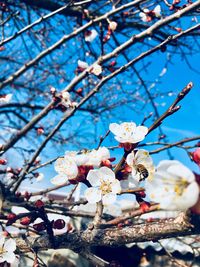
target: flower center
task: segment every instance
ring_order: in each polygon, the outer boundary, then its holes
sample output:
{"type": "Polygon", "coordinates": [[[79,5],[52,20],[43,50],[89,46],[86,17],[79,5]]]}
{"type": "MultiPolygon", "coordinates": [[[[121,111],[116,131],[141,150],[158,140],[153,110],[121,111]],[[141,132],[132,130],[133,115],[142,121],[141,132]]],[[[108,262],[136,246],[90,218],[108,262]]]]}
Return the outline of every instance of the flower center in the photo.
{"type": "Polygon", "coordinates": [[[177,182],[174,188],[175,193],[179,196],[181,196],[186,188],[187,188],[188,184],[189,184],[186,179],[182,178],[181,179],[178,183],[177,182]]]}
{"type": "Polygon", "coordinates": [[[103,180],[101,180],[101,182],[100,189],[103,195],[113,192],[112,191],[111,183],[109,182],[107,182],[103,180]]]}

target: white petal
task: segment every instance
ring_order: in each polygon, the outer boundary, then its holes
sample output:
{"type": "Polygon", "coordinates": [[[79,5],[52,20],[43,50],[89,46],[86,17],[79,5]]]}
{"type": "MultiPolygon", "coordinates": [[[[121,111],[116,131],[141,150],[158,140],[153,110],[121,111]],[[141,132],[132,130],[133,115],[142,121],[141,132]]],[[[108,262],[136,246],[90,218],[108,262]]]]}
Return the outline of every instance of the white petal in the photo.
{"type": "Polygon", "coordinates": [[[97,151],[100,156],[101,156],[101,160],[105,160],[110,158],[110,154],[109,150],[105,147],[100,147],[97,151]]]}
{"type": "Polygon", "coordinates": [[[115,179],[112,183],[111,185],[112,189],[112,193],[115,193],[116,194],[121,192],[121,188],[119,180],[115,179]]]}
{"type": "Polygon", "coordinates": [[[56,172],[61,173],[63,173],[65,169],[64,170],[65,164],[65,159],[63,158],[58,158],[55,162],[54,167],[56,171],[56,172]]]}
{"type": "Polygon", "coordinates": [[[126,161],[129,166],[133,166],[134,164],[135,158],[135,154],[136,153],[133,152],[129,153],[126,159],[126,161]]]}
{"type": "Polygon", "coordinates": [[[154,9],[153,11],[155,12],[155,16],[158,17],[162,16],[161,15],[161,6],[159,5],[157,5],[154,9]]]}
{"type": "Polygon", "coordinates": [[[14,239],[9,239],[5,241],[4,248],[6,251],[14,252],[16,249],[16,243],[14,239]]]}
{"type": "Polygon", "coordinates": [[[140,133],[142,136],[142,134],[145,135],[148,133],[148,128],[145,126],[137,126],[136,128],[136,132],[140,133]]]}
{"type": "Polygon", "coordinates": [[[191,207],[195,205],[198,200],[199,196],[199,188],[197,183],[195,182],[194,182],[189,185],[180,197],[176,197],[174,202],[175,202],[177,210],[186,210],[191,207]]]}
{"type": "Polygon", "coordinates": [[[193,182],[195,179],[195,177],[191,170],[187,168],[187,167],[180,163],[175,165],[175,164],[171,166],[167,169],[168,173],[173,174],[171,175],[177,176],[183,178],[189,182],[193,182]]]}
{"type": "Polygon", "coordinates": [[[84,196],[85,194],[85,197],[89,203],[95,203],[100,201],[101,199],[101,193],[99,189],[95,188],[87,188],[85,191],[84,196]]]}
{"type": "Polygon", "coordinates": [[[78,66],[83,69],[87,69],[89,67],[88,63],[84,62],[85,61],[78,60],[78,66]]]}
{"type": "Polygon", "coordinates": [[[109,181],[111,182],[115,180],[115,174],[110,168],[106,167],[101,167],[99,170],[101,177],[104,181],[109,181]]]}
{"type": "Polygon", "coordinates": [[[92,29],[90,35],[85,36],[85,41],[87,42],[91,42],[96,38],[98,34],[96,30],[92,29]]]}
{"type": "Polygon", "coordinates": [[[55,176],[55,177],[51,179],[51,183],[55,185],[60,185],[65,183],[69,180],[68,179],[66,175],[59,175],[55,176]]]}
{"type": "Polygon", "coordinates": [[[109,129],[114,135],[118,135],[120,130],[120,125],[116,123],[112,123],[109,125],[109,129]]]}
{"type": "Polygon", "coordinates": [[[102,72],[102,67],[98,64],[94,64],[92,67],[91,72],[95,75],[97,76],[101,74],[102,72]]]}
{"type": "Polygon", "coordinates": [[[92,186],[100,186],[101,183],[100,182],[99,170],[90,170],[87,176],[87,180],[89,181],[92,186]]]}
{"type": "Polygon", "coordinates": [[[15,262],[16,255],[12,252],[7,252],[9,253],[4,253],[3,255],[4,261],[5,261],[11,264],[15,262]]]}
{"type": "Polygon", "coordinates": [[[75,156],[74,159],[76,163],[78,166],[85,165],[88,160],[88,155],[86,154],[80,154],[79,156],[79,154],[75,156]]]}
{"type": "Polygon", "coordinates": [[[116,200],[116,194],[108,193],[110,194],[106,194],[102,196],[102,199],[103,205],[109,205],[115,202],[116,200]]]}

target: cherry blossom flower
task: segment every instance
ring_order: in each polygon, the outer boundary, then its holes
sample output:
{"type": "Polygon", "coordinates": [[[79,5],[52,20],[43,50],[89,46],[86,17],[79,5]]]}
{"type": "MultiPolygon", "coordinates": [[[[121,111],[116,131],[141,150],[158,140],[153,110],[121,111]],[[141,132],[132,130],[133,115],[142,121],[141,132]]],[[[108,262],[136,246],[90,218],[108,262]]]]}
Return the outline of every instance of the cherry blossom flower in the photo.
{"type": "Polygon", "coordinates": [[[139,150],[136,151],[138,152],[132,151],[134,152],[129,153],[126,159],[127,164],[131,167],[133,180],[135,180],[138,182],[143,179],[148,177],[150,178],[154,175],[155,169],[154,167],[152,158],[150,156],[148,151],[141,149],[139,150]],[[146,175],[148,176],[146,177],[142,177],[146,175]]]}
{"type": "Polygon", "coordinates": [[[85,34],[85,41],[88,42],[92,42],[98,35],[97,31],[94,29],[90,30],[92,31],[87,31],[85,34]]]}
{"type": "Polygon", "coordinates": [[[115,123],[111,123],[109,127],[110,131],[115,135],[115,139],[119,142],[122,143],[130,143],[132,144],[137,143],[143,140],[148,132],[148,128],[144,126],[135,126],[137,125],[133,122],[126,122],[119,124],[115,123]]]}
{"type": "Polygon", "coordinates": [[[36,182],[39,182],[43,180],[44,178],[44,174],[42,173],[38,173],[35,178],[36,178],[36,182]]]}
{"type": "Polygon", "coordinates": [[[6,262],[12,265],[15,262],[16,258],[16,254],[15,256],[14,252],[16,249],[16,242],[12,239],[10,238],[6,240],[7,239],[3,236],[0,236],[0,263],[6,262]]]}
{"type": "Polygon", "coordinates": [[[96,170],[90,170],[87,176],[87,179],[90,183],[92,187],[85,190],[85,196],[89,203],[94,203],[98,202],[102,199],[103,205],[108,205],[113,203],[116,199],[116,194],[120,192],[121,190],[120,183],[115,177],[115,175],[113,171],[107,167],[101,167],[100,169],[96,170]]]}
{"type": "Polygon", "coordinates": [[[99,167],[102,162],[103,161],[108,160],[110,158],[110,154],[109,150],[105,147],[101,147],[97,150],[92,150],[88,155],[88,160],[87,165],[90,165],[95,167],[99,167]]]}
{"type": "Polygon", "coordinates": [[[109,24],[109,28],[111,31],[115,31],[117,27],[117,23],[114,21],[110,21],[109,24]]]}
{"type": "Polygon", "coordinates": [[[185,166],[181,162],[174,160],[164,160],[159,163],[156,173],[153,178],[151,177],[146,179],[145,186],[146,192],[150,199],[151,200],[160,203],[160,207],[161,209],[182,211],[186,210],[191,207],[197,202],[199,195],[199,188],[197,183],[196,183],[194,174],[185,166]]]}
{"type": "Polygon", "coordinates": [[[8,94],[4,95],[0,95],[0,106],[2,104],[6,104],[10,102],[12,98],[12,94],[8,94]]]}
{"type": "Polygon", "coordinates": [[[82,69],[83,70],[88,68],[89,67],[88,63],[80,60],[78,60],[78,67],[82,69]]]}
{"type": "Polygon", "coordinates": [[[98,64],[97,63],[93,65],[91,69],[91,73],[92,73],[97,76],[99,76],[102,72],[102,67],[98,64]]]}
{"type": "Polygon", "coordinates": [[[51,183],[57,185],[58,185],[62,184],[66,182],[70,179],[73,179],[77,177],[78,173],[78,169],[77,165],[75,161],[72,157],[65,156],[64,158],[58,158],[55,163],[54,167],[58,175],[51,179],[51,183]]]}
{"type": "Polygon", "coordinates": [[[147,22],[148,22],[152,21],[152,17],[155,17],[160,18],[161,16],[161,6],[159,5],[157,5],[153,10],[145,9],[144,8],[143,12],[140,12],[139,15],[142,21],[147,22]]]}

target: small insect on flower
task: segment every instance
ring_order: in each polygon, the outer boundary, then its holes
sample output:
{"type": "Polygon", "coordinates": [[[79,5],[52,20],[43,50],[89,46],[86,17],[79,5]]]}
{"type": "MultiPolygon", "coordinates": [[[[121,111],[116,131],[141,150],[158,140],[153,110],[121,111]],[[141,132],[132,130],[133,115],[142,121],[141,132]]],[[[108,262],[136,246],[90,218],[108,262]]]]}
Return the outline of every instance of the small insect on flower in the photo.
{"type": "Polygon", "coordinates": [[[126,160],[128,165],[131,167],[132,171],[132,176],[139,182],[149,177],[152,177],[155,171],[152,158],[150,156],[148,151],[141,149],[140,150],[134,151],[129,154],[128,155],[126,160]]]}
{"type": "Polygon", "coordinates": [[[139,163],[136,167],[136,171],[139,173],[140,177],[140,181],[143,180],[149,176],[149,172],[148,171],[145,167],[144,165],[140,164],[139,163]]]}

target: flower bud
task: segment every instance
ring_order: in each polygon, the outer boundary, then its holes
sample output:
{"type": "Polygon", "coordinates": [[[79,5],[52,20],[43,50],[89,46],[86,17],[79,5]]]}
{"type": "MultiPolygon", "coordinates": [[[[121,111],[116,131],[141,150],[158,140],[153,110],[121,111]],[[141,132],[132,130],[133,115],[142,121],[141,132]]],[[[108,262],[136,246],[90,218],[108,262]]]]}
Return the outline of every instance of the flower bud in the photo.
{"type": "Polygon", "coordinates": [[[56,229],[60,230],[64,228],[65,226],[65,221],[62,219],[57,219],[57,220],[53,222],[53,228],[56,229]]]}
{"type": "Polygon", "coordinates": [[[27,200],[29,200],[31,196],[31,194],[30,193],[26,191],[24,195],[24,198],[27,200]]]}
{"type": "Polygon", "coordinates": [[[0,158],[0,165],[6,165],[7,164],[7,160],[2,158],[0,158]]]}
{"type": "Polygon", "coordinates": [[[199,167],[200,165],[200,148],[198,148],[193,152],[191,154],[192,159],[199,167]]]}
{"type": "Polygon", "coordinates": [[[15,223],[16,218],[16,214],[12,213],[11,213],[7,215],[7,219],[8,221],[7,226],[9,223],[9,225],[13,223],[14,221],[15,223]]]}
{"type": "Polygon", "coordinates": [[[144,201],[140,203],[139,202],[140,208],[140,210],[144,213],[148,211],[150,207],[150,203],[145,201],[144,201]]]}
{"type": "Polygon", "coordinates": [[[44,128],[42,127],[38,127],[37,130],[37,134],[40,135],[44,134],[44,128]]]}
{"type": "Polygon", "coordinates": [[[16,192],[15,195],[16,197],[20,197],[21,196],[21,192],[16,192]]]}
{"type": "Polygon", "coordinates": [[[34,230],[38,231],[38,232],[46,230],[46,227],[44,222],[41,222],[33,225],[34,230]]]}
{"type": "Polygon", "coordinates": [[[109,27],[108,27],[111,31],[115,31],[117,27],[117,23],[115,21],[111,21],[110,23],[109,21],[109,27]]]}
{"type": "Polygon", "coordinates": [[[44,207],[44,202],[40,200],[37,200],[35,203],[35,207],[40,208],[44,207]]]}
{"type": "Polygon", "coordinates": [[[29,225],[31,222],[31,218],[27,216],[25,217],[20,220],[20,224],[24,225],[25,226],[29,225]]]}

